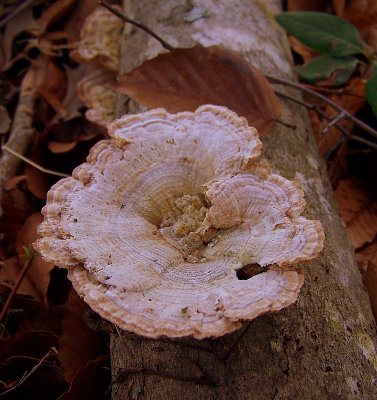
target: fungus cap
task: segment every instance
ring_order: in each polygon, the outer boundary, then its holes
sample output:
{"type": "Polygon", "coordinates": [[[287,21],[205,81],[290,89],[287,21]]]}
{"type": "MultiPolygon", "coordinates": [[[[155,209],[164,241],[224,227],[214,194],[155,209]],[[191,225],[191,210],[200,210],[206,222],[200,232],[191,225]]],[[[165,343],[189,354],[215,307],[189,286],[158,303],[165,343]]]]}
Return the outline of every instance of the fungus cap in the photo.
{"type": "Polygon", "coordinates": [[[161,336],[178,337],[191,335],[196,338],[217,337],[239,328],[243,320],[250,320],[264,313],[277,311],[295,302],[303,282],[303,275],[290,266],[315,258],[322,249],[324,236],[320,222],[300,217],[304,204],[303,192],[295,183],[269,172],[256,162],[262,148],[256,130],[248,126],[246,120],[223,107],[205,105],[195,111],[170,114],[160,108],[140,114],[123,117],[109,125],[110,140],[99,141],[92,149],[86,163],[75,169],[72,178],[63,179],[52,187],[43,211],[45,219],[39,229],[41,237],[36,246],[46,260],[67,268],[75,289],[94,310],[123,329],[152,338],[161,336]],[[246,279],[238,279],[245,266],[256,265],[259,272],[246,279]]]}

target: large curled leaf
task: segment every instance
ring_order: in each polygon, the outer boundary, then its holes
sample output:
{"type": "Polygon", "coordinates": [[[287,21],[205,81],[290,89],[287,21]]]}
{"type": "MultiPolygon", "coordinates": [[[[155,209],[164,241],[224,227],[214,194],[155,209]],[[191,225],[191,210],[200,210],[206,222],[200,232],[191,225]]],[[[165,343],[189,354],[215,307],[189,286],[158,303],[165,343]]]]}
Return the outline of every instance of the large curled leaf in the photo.
{"type": "Polygon", "coordinates": [[[337,58],[327,54],[315,58],[303,65],[295,68],[298,73],[303,80],[309,83],[314,83],[329,77],[334,73],[338,73],[337,78],[334,83],[338,85],[344,84],[350,77],[357,63],[356,59],[352,57],[337,58]]]}
{"type": "Polygon", "coordinates": [[[290,35],[294,36],[304,44],[312,48],[320,53],[328,53],[335,57],[340,57],[354,54],[363,53],[363,49],[358,30],[354,26],[342,19],[335,16],[324,13],[314,12],[287,12],[276,15],[276,19],[287,31],[290,35]]]}
{"type": "Polygon", "coordinates": [[[162,107],[172,113],[183,111],[193,111],[201,105],[210,104],[225,106],[246,118],[251,126],[256,127],[261,135],[269,133],[280,115],[281,111],[280,104],[271,86],[261,72],[251,65],[235,52],[214,46],[206,48],[202,47],[195,47],[187,49],[178,49],[166,54],[162,54],[151,60],[147,61],[132,71],[119,77],[116,89],[148,107],[162,107]]]}
{"type": "Polygon", "coordinates": [[[377,117],[377,64],[375,61],[372,65],[372,75],[371,77],[366,84],[365,88],[365,92],[366,98],[369,104],[370,105],[374,115],[377,117]]]}

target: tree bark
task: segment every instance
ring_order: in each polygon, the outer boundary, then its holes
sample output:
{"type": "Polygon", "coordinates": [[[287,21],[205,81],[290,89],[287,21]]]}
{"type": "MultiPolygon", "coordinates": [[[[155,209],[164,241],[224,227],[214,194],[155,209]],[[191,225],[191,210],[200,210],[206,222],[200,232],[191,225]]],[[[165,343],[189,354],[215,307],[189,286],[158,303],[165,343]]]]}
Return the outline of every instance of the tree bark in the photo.
{"type": "MultiPolygon", "coordinates": [[[[234,333],[216,340],[150,340],[132,335],[112,335],[111,346],[113,385],[113,399],[178,399],[183,400],[210,399],[332,399],[377,399],[377,378],[376,330],[367,296],[353,258],[353,254],[333,201],[332,190],[328,182],[324,165],[317,152],[306,110],[291,102],[282,100],[283,111],[281,121],[264,140],[263,156],[269,160],[276,172],[290,179],[298,179],[306,193],[308,219],[321,219],[326,235],[325,248],[318,259],[304,267],[306,276],[304,286],[296,304],[278,313],[261,316],[234,333]]],[[[284,33],[274,21],[273,16],[279,9],[279,1],[212,0],[125,0],[124,9],[128,16],[145,24],[176,47],[190,47],[196,44],[207,46],[218,44],[237,51],[264,73],[294,80],[289,47],[284,33]]],[[[128,25],[124,33],[122,55],[122,72],[128,71],[164,50],[152,37],[128,25]]],[[[298,93],[280,86],[278,91],[299,97],[298,93]]]]}

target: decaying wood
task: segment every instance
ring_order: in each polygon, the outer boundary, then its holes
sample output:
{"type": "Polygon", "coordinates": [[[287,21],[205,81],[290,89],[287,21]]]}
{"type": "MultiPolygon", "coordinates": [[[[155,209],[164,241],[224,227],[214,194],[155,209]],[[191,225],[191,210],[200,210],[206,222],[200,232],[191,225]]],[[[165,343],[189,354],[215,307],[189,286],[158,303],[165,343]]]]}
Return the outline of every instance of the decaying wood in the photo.
{"type": "MultiPolygon", "coordinates": [[[[319,159],[306,111],[299,105],[284,100],[282,119],[286,126],[279,124],[264,140],[264,155],[273,165],[276,171],[289,179],[298,178],[306,193],[308,218],[321,218],[326,234],[325,248],[320,257],[305,268],[306,280],[297,303],[281,312],[260,317],[239,331],[217,340],[149,340],[133,335],[112,335],[112,351],[113,399],[253,399],[377,399],[376,373],[377,369],[376,333],[368,299],[355,264],[350,246],[334,205],[323,162],[319,159]]],[[[124,6],[127,16],[150,27],[175,47],[190,47],[196,44],[207,46],[219,44],[237,51],[265,73],[284,78],[293,79],[288,45],[282,32],[273,19],[273,13],[278,11],[278,1],[267,2],[239,0],[233,1],[187,0],[126,0],[124,6]]],[[[128,25],[125,31],[123,44],[122,73],[130,70],[163,50],[160,44],[146,34],[128,25]]],[[[291,96],[298,95],[285,87],[280,87],[279,91],[291,96]]],[[[120,111],[125,99],[120,99],[118,105],[120,111]]]]}

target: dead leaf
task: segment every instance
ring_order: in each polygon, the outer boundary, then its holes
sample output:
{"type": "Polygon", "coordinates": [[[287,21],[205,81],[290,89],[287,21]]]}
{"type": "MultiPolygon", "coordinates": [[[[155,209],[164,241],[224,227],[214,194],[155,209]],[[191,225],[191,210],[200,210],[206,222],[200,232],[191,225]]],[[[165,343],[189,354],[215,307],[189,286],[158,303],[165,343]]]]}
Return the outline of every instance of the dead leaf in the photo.
{"type": "MultiPolygon", "coordinates": [[[[17,281],[21,272],[22,268],[19,262],[17,257],[12,257],[4,261],[3,265],[0,266],[0,284],[7,287],[7,288],[12,289],[17,281]]],[[[30,296],[36,300],[41,301],[41,297],[28,277],[25,277],[22,282],[17,292],[19,294],[30,296]]]]}
{"type": "Polygon", "coordinates": [[[68,391],[61,396],[58,400],[102,400],[111,383],[109,361],[107,356],[100,356],[90,361],[79,370],[74,378],[68,391]]]}
{"type": "Polygon", "coordinates": [[[1,105],[0,106],[0,135],[3,134],[7,133],[9,131],[11,124],[11,120],[7,111],[6,108],[1,105]]]}
{"type": "Polygon", "coordinates": [[[13,42],[16,37],[23,32],[29,32],[39,28],[38,22],[34,19],[31,7],[28,7],[20,13],[13,18],[6,24],[4,34],[4,43],[3,47],[4,51],[4,58],[5,56],[4,64],[9,64],[12,58],[12,54],[13,42]]]}
{"type": "Polygon", "coordinates": [[[292,36],[289,36],[289,42],[291,47],[296,53],[302,57],[303,63],[307,62],[318,55],[318,53],[314,50],[309,47],[302,44],[299,40],[292,36]]]}
{"type": "Polygon", "coordinates": [[[76,146],[78,142],[77,141],[67,142],[60,142],[52,141],[48,143],[48,149],[53,153],[63,153],[67,152],[71,150],[76,146]]]}
{"type": "Polygon", "coordinates": [[[56,142],[67,143],[89,141],[97,137],[102,138],[106,136],[106,129],[98,125],[87,120],[83,117],[79,117],[65,121],[63,121],[51,127],[49,134],[51,141],[56,142]]]}
{"type": "Polygon", "coordinates": [[[290,11],[318,11],[323,12],[328,11],[329,7],[331,4],[331,0],[288,0],[287,3],[287,10],[290,11]]]}
{"type": "Polygon", "coordinates": [[[354,248],[357,249],[368,243],[372,242],[377,234],[377,204],[370,199],[360,186],[350,180],[342,180],[335,191],[335,196],[339,209],[340,214],[345,222],[348,236],[354,248]]]}
{"type": "MultiPolygon", "coordinates": [[[[45,201],[47,193],[51,186],[50,181],[50,176],[41,171],[33,166],[29,164],[25,164],[24,171],[26,178],[26,185],[29,191],[36,197],[45,201]]],[[[43,154],[40,146],[33,151],[29,156],[30,159],[39,165],[44,166],[43,154]]]]}
{"type": "Polygon", "coordinates": [[[65,96],[67,87],[67,79],[65,74],[52,60],[49,56],[43,55],[36,60],[34,67],[36,71],[36,83],[37,91],[55,110],[57,112],[63,113],[63,107],[62,102],[65,96]]]}
{"type": "Polygon", "coordinates": [[[64,370],[64,375],[67,382],[71,383],[78,371],[89,361],[100,355],[106,354],[104,338],[104,334],[92,330],[87,327],[84,322],[84,313],[90,309],[88,305],[78,296],[73,289],[69,297],[67,312],[62,322],[62,333],[59,339],[59,358],[64,370]]]}
{"type": "Polygon", "coordinates": [[[24,181],[26,178],[25,174],[20,176],[14,176],[14,177],[9,179],[4,185],[4,189],[7,190],[11,190],[16,188],[20,182],[24,181]]]}
{"type": "Polygon", "coordinates": [[[6,244],[8,253],[12,254],[14,250],[14,243],[19,230],[29,215],[35,211],[30,196],[19,189],[16,188],[2,194],[1,204],[3,209],[2,224],[2,231],[4,234],[4,241],[6,244]]]}
{"type": "Polygon", "coordinates": [[[377,240],[375,240],[370,244],[368,245],[357,252],[358,256],[368,262],[370,262],[377,266],[377,240]]]}
{"type": "Polygon", "coordinates": [[[225,106],[247,119],[250,125],[256,127],[261,135],[268,134],[279,118],[281,111],[281,106],[271,86],[261,72],[247,62],[238,53],[216,46],[204,48],[199,46],[187,49],[178,49],[145,62],[140,66],[128,73],[120,76],[115,89],[126,94],[140,103],[149,107],[164,107],[170,112],[175,113],[181,111],[193,111],[199,106],[205,104],[212,104],[225,106]]]}
{"type": "Polygon", "coordinates": [[[55,22],[65,15],[73,5],[75,2],[75,0],[56,0],[44,11],[42,15],[38,20],[38,28],[31,31],[34,35],[39,35],[45,32],[49,26],[50,26],[55,22]]]}
{"type": "Polygon", "coordinates": [[[332,0],[332,2],[335,13],[338,17],[342,17],[345,9],[346,3],[349,0],[332,0]]]}
{"type": "Polygon", "coordinates": [[[77,68],[73,68],[66,66],[64,66],[67,77],[67,89],[65,97],[62,102],[63,113],[59,117],[63,117],[65,121],[81,116],[80,109],[84,107],[84,104],[78,95],[77,89],[77,85],[79,81],[90,74],[95,68],[94,66],[84,64],[80,64],[77,68]]]}
{"type": "Polygon", "coordinates": [[[346,2],[346,4],[343,8],[340,15],[341,17],[357,27],[362,37],[369,45],[373,46],[375,50],[377,50],[375,38],[376,34],[375,31],[377,23],[377,2],[374,0],[351,0],[346,2]]]}
{"type": "Polygon", "coordinates": [[[369,262],[365,273],[363,277],[364,283],[368,291],[369,296],[371,304],[372,311],[375,319],[377,322],[377,264],[373,263],[374,262],[369,262]]]}
{"type": "Polygon", "coordinates": [[[94,11],[94,9],[98,7],[98,0],[79,0],[81,1],[76,1],[72,8],[70,9],[65,18],[65,21],[63,21],[63,29],[68,34],[68,43],[77,43],[80,39],[80,33],[86,18],[94,11]]]}
{"type": "MultiPolygon", "coordinates": [[[[21,262],[26,262],[27,256],[26,252],[33,251],[33,244],[39,237],[37,230],[39,224],[43,221],[43,217],[41,213],[34,213],[27,219],[22,227],[19,231],[16,241],[15,249],[21,262]]],[[[37,290],[40,296],[45,302],[47,305],[47,293],[50,281],[50,272],[54,267],[54,265],[44,261],[42,257],[34,252],[34,256],[32,260],[32,263],[28,271],[27,276],[37,290]]]]}

